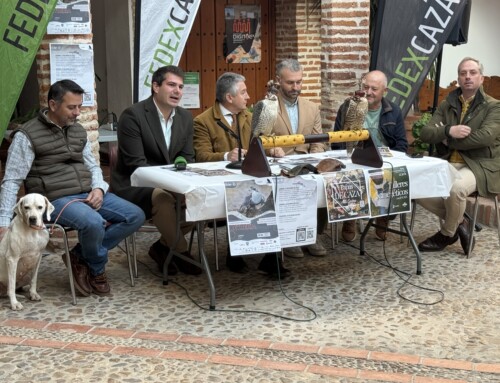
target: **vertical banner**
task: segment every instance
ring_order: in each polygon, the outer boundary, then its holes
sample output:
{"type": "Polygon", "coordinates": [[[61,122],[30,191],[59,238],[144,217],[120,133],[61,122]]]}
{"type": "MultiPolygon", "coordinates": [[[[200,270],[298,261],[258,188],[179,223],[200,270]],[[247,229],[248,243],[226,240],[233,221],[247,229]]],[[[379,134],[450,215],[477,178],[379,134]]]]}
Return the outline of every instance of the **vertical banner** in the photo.
{"type": "Polygon", "coordinates": [[[232,5],[225,8],[225,50],[224,54],[226,58],[226,63],[259,63],[261,60],[261,29],[260,18],[261,10],[259,5],[232,5]]]}
{"type": "Polygon", "coordinates": [[[34,1],[10,0],[1,0],[0,5],[0,93],[2,101],[0,103],[0,138],[3,138],[9,122],[40,43],[46,31],[47,25],[52,16],[57,0],[34,1]]]}
{"type": "Polygon", "coordinates": [[[134,102],[139,101],[151,96],[152,74],[160,67],[168,65],[178,65],[185,45],[197,13],[201,0],[182,1],[170,0],[136,0],[136,22],[135,57],[134,102]]]}
{"type": "Polygon", "coordinates": [[[389,81],[388,86],[387,99],[399,105],[403,113],[403,117],[407,114],[433,62],[438,55],[451,32],[460,18],[468,0],[431,0],[427,1],[417,0],[380,0],[377,15],[377,23],[371,61],[370,70],[379,69],[387,75],[389,81]]]}

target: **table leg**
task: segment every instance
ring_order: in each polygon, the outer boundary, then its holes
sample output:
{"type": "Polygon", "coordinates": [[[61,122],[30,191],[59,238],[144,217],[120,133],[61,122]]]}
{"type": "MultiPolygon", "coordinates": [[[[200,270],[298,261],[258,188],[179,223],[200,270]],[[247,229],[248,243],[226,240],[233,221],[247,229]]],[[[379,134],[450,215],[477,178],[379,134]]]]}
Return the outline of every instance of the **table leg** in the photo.
{"type": "Polygon", "coordinates": [[[204,251],[204,235],[205,221],[200,221],[196,223],[197,227],[198,247],[199,256],[202,269],[205,270],[207,277],[208,282],[210,291],[210,307],[209,305],[210,310],[215,310],[215,288],[213,280],[207,259],[206,260],[206,255],[204,251]]]}

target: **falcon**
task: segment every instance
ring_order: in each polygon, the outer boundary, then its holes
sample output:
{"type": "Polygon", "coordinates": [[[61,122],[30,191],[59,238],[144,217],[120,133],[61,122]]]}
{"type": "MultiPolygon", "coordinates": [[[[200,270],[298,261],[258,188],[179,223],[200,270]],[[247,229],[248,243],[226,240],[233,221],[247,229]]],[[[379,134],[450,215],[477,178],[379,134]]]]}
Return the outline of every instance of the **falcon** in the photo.
{"type": "Polygon", "coordinates": [[[279,104],[277,94],[278,94],[279,86],[273,79],[267,82],[267,92],[264,99],[259,101],[255,104],[253,109],[251,127],[252,137],[257,137],[262,135],[267,136],[271,135],[278,115],[278,108],[279,104]]]}
{"type": "MultiPolygon", "coordinates": [[[[368,111],[368,102],[365,96],[365,91],[357,90],[353,96],[347,99],[348,105],[342,128],[342,130],[347,131],[355,131],[363,129],[365,117],[368,111]]],[[[346,149],[348,154],[351,154],[358,141],[352,141],[350,142],[346,142],[346,149]]]]}

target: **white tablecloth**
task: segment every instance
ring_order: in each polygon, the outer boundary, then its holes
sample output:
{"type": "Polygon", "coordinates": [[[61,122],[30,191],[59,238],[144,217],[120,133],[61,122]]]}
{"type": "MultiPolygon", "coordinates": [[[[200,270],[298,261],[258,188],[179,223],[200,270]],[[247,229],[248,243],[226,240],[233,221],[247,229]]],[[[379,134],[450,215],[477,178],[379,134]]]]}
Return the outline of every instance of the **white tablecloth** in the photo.
{"type": "MultiPolygon", "coordinates": [[[[231,170],[232,174],[224,176],[206,176],[187,174],[180,172],[173,171],[171,167],[159,166],[138,168],[131,176],[132,186],[144,186],[160,188],[185,195],[187,208],[185,217],[189,221],[199,221],[225,217],[225,190],[224,181],[246,180],[254,178],[235,170],[231,170]]],[[[407,166],[410,178],[410,193],[411,199],[415,199],[435,197],[447,197],[456,173],[454,168],[449,166],[448,162],[432,157],[426,157],[418,159],[413,159],[400,152],[392,152],[394,157],[383,157],[385,167],[407,166]]],[[[308,175],[304,177],[312,177],[318,181],[318,207],[325,206],[325,197],[322,177],[318,175],[308,175]]],[[[223,169],[228,162],[193,163],[188,166],[206,169],[223,169]]],[[[333,151],[313,155],[309,154],[302,157],[318,157],[319,159],[329,157],[338,157],[342,155],[342,151],[333,151]]],[[[348,160],[341,159],[346,165],[348,169],[373,169],[368,167],[353,164],[348,160]]],[[[278,164],[270,167],[274,173],[279,173],[278,164]]],[[[301,156],[290,156],[286,159],[300,158],[301,156]]]]}

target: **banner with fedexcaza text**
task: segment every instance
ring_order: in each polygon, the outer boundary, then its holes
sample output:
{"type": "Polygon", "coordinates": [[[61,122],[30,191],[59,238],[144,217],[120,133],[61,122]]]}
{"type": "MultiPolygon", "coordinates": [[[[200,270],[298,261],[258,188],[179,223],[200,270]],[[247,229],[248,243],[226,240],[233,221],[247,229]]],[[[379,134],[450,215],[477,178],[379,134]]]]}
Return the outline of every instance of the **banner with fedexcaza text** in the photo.
{"type": "Polygon", "coordinates": [[[139,101],[151,96],[151,81],[154,71],[160,67],[168,65],[178,65],[200,4],[202,0],[136,0],[136,12],[138,29],[136,34],[135,57],[135,76],[134,101],[139,101]]]}
{"type": "Polygon", "coordinates": [[[405,117],[430,68],[443,46],[466,6],[467,0],[379,0],[377,23],[370,68],[372,70],[377,69],[383,71],[388,77],[388,90],[386,98],[400,106],[405,117]]]}
{"type": "Polygon", "coordinates": [[[52,16],[57,0],[1,0],[0,5],[0,94],[1,99],[0,106],[0,142],[4,135],[34,59],[42,38],[45,34],[48,23],[52,16]]]}

